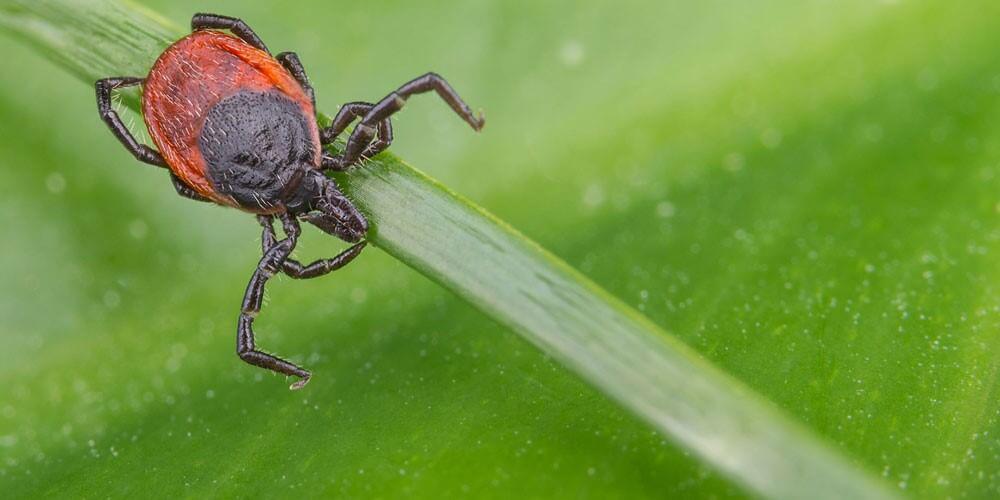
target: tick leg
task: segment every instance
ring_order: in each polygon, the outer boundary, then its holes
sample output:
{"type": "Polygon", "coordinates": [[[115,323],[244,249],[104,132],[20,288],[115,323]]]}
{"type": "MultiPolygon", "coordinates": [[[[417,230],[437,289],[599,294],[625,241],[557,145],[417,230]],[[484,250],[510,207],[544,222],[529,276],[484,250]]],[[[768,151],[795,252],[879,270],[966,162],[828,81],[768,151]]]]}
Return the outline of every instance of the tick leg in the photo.
{"type": "Polygon", "coordinates": [[[292,52],[282,52],[275,57],[292,75],[298,82],[309,97],[315,109],[315,97],[314,90],[311,85],[308,77],[296,53],[292,52]]]}
{"type": "Polygon", "coordinates": [[[346,169],[356,164],[368,150],[377,132],[377,124],[387,119],[393,114],[401,110],[410,96],[431,91],[435,91],[446,103],[476,131],[480,131],[486,121],[481,115],[476,116],[450,85],[441,77],[434,73],[428,73],[403,85],[374,105],[355,128],[347,142],[344,153],[324,162],[324,166],[336,170],[346,169]]]}
{"type": "Polygon", "coordinates": [[[261,309],[265,284],[273,275],[282,270],[284,263],[296,245],[300,230],[299,223],[293,218],[283,214],[282,219],[286,234],[286,238],[274,244],[262,257],[247,287],[243,300],[241,312],[238,323],[237,342],[237,353],[242,360],[250,364],[290,376],[296,376],[301,379],[289,386],[293,390],[301,388],[308,382],[311,375],[308,371],[292,363],[260,351],[256,347],[252,323],[261,309]]]}
{"type": "Polygon", "coordinates": [[[167,163],[158,151],[137,141],[121,120],[117,112],[112,107],[112,90],[138,85],[142,83],[144,79],[133,77],[115,77],[98,80],[95,84],[98,110],[101,118],[118,139],[137,160],[150,164],[166,168],[167,163]]]}
{"type": "Polygon", "coordinates": [[[207,202],[212,202],[209,198],[203,196],[183,182],[181,179],[174,174],[171,174],[171,179],[177,193],[183,197],[198,201],[207,202]]]}
{"type": "MultiPolygon", "coordinates": [[[[367,102],[352,102],[343,105],[333,120],[330,126],[320,131],[321,143],[325,145],[331,143],[355,120],[363,118],[375,106],[367,102]]],[[[371,142],[361,154],[362,158],[371,158],[387,148],[393,140],[393,132],[391,122],[388,118],[378,124],[378,139],[371,142]]],[[[344,170],[343,163],[339,162],[335,157],[324,151],[321,165],[323,169],[344,170]]]]}
{"type": "Polygon", "coordinates": [[[305,266],[294,260],[287,260],[283,269],[285,274],[295,279],[307,279],[320,277],[345,266],[357,257],[368,242],[362,241],[350,247],[331,258],[317,260],[305,266]]]}
{"type": "Polygon", "coordinates": [[[267,47],[251,28],[241,19],[220,15],[204,13],[196,13],[191,20],[191,26],[192,30],[210,29],[226,29],[230,31],[235,35],[252,46],[269,53],[267,47]]]}
{"type": "Polygon", "coordinates": [[[333,142],[354,120],[362,118],[372,109],[374,105],[368,102],[351,102],[343,105],[333,119],[330,126],[321,130],[320,133],[321,143],[325,145],[333,142]]]}
{"type": "MultiPolygon", "coordinates": [[[[362,241],[348,248],[332,258],[317,260],[307,265],[303,265],[295,259],[287,258],[282,266],[285,274],[295,279],[308,279],[323,276],[346,265],[359,255],[368,242],[362,241]]],[[[259,216],[258,219],[264,228],[262,235],[262,249],[265,254],[278,242],[272,225],[270,216],[259,216]]]]}

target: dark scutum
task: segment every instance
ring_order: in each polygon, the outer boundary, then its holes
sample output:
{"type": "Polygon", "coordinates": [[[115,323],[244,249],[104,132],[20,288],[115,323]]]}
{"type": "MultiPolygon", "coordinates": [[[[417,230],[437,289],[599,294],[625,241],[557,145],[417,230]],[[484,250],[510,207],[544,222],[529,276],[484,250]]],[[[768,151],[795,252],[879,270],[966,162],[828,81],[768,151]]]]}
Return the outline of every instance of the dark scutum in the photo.
{"type": "Polygon", "coordinates": [[[280,203],[283,189],[295,170],[315,164],[316,145],[310,136],[309,119],[296,102],[277,91],[260,92],[244,91],[225,98],[213,107],[208,114],[199,138],[199,147],[207,165],[207,176],[218,193],[233,197],[242,207],[252,210],[267,210],[280,203]]]}

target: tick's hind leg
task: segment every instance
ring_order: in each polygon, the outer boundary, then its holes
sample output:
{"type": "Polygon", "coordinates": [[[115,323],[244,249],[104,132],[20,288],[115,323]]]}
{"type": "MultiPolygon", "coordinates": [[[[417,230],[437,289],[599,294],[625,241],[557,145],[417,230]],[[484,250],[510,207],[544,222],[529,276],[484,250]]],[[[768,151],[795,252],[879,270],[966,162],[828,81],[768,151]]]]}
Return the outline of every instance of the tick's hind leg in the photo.
{"type": "Polygon", "coordinates": [[[292,52],[282,52],[275,57],[284,68],[289,71],[306,93],[315,109],[315,97],[313,89],[303,66],[296,53],[292,52]]]}
{"type": "Polygon", "coordinates": [[[249,26],[242,19],[219,15],[204,13],[196,13],[191,20],[191,26],[192,30],[208,29],[223,29],[228,30],[241,39],[252,46],[264,51],[269,52],[266,46],[263,42],[249,26]]]}
{"type": "Polygon", "coordinates": [[[307,383],[311,375],[308,371],[294,364],[272,355],[260,351],[256,347],[252,323],[261,309],[266,281],[281,270],[296,244],[300,231],[297,221],[293,218],[285,216],[283,220],[286,238],[273,244],[262,257],[246,289],[238,324],[237,341],[237,352],[241,359],[250,364],[290,376],[299,376],[300,380],[291,385],[290,389],[299,389],[307,383]]]}
{"type": "Polygon", "coordinates": [[[168,165],[159,152],[135,139],[135,138],[121,120],[117,112],[112,107],[112,90],[139,85],[145,80],[135,77],[114,77],[98,80],[95,85],[98,109],[101,118],[117,138],[134,156],[138,160],[150,164],[163,167],[168,165]]]}
{"type": "Polygon", "coordinates": [[[348,141],[344,153],[324,162],[325,167],[337,170],[343,170],[356,164],[370,147],[378,129],[377,125],[386,120],[403,107],[410,96],[431,91],[435,91],[446,103],[476,131],[480,130],[486,122],[482,116],[476,116],[451,86],[441,77],[434,73],[428,73],[405,84],[374,105],[355,128],[348,141]]]}

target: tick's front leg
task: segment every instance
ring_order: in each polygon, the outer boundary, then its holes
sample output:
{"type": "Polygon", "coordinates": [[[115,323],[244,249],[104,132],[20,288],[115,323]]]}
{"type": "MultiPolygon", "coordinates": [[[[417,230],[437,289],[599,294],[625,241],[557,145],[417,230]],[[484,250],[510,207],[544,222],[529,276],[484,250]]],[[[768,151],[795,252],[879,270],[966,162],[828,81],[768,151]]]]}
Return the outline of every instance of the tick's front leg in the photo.
{"type": "MultiPolygon", "coordinates": [[[[283,268],[284,273],[293,279],[308,279],[322,276],[345,266],[358,256],[366,245],[367,241],[361,241],[331,258],[317,260],[307,265],[303,265],[298,261],[289,257],[284,261],[283,268]]],[[[262,234],[262,249],[265,254],[278,242],[272,223],[272,216],[258,216],[258,220],[264,228],[262,234]]]]}
{"type": "Polygon", "coordinates": [[[286,238],[274,244],[265,252],[248,284],[243,300],[238,323],[237,342],[237,353],[242,360],[250,364],[290,376],[301,378],[289,387],[293,390],[301,388],[309,381],[311,374],[305,369],[285,360],[258,350],[256,346],[252,323],[261,310],[266,282],[275,274],[281,271],[284,264],[295,247],[300,231],[297,221],[290,216],[283,216],[283,221],[286,232],[286,238]]]}

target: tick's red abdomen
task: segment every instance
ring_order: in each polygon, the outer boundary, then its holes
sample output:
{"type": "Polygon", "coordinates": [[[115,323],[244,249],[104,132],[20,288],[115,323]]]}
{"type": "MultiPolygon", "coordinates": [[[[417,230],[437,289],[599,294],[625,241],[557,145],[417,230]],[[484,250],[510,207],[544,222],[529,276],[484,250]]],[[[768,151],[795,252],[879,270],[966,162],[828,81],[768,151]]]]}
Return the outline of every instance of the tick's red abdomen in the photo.
{"type": "Polygon", "coordinates": [[[214,106],[224,99],[244,91],[278,91],[296,103],[308,120],[312,143],[316,145],[315,164],[320,164],[319,135],[313,106],[308,96],[291,74],[269,54],[252,46],[237,38],[217,31],[196,31],[167,48],[153,66],[144,84],[142,109],[144,118],[151,137],[172,171],[189,186],[202,195],[222,204],[238,206],[231,198],[217,192],[206,173],[206,162],[199,148],[199,139],[207,116],[214,106]]]}

